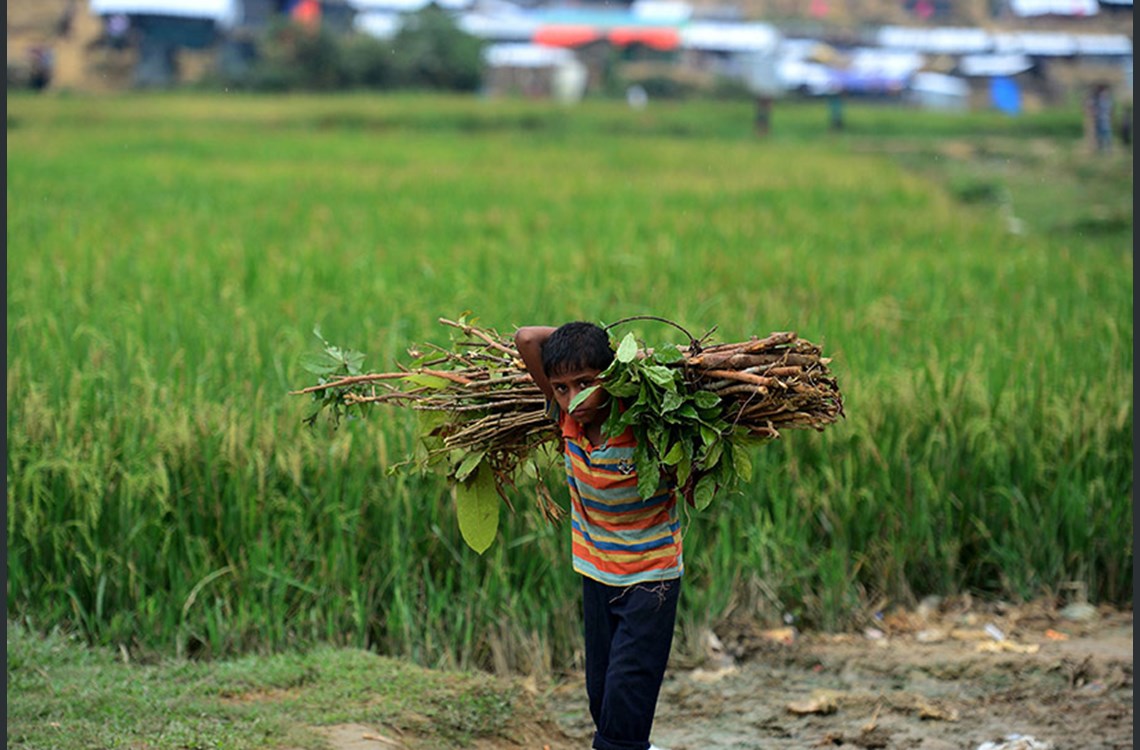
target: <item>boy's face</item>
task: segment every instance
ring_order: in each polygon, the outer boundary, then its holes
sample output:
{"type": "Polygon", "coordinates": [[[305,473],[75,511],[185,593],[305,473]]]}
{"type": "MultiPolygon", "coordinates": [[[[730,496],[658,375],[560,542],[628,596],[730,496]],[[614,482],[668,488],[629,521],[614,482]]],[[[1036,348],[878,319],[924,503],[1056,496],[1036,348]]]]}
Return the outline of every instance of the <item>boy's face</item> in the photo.
{"type": "Polygon", "coordinates": [[[607,406],[608,396],[604,389],[600,388],[592,394],[573,411],[569,413],[569,405],[580,392],[594,385],[600,385],[600,370],[588,368],[551,375],[548,379],[552,387],[556,403],[564,413],[568,413],[583,427],[602,424],[608,414],[607,406]]]}

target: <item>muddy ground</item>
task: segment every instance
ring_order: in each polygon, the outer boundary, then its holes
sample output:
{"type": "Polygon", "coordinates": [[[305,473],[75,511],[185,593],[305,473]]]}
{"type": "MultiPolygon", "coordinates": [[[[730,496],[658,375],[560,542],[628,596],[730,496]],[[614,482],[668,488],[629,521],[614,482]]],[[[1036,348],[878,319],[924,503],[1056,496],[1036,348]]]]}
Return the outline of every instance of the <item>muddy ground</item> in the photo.
{"type": "MultiPolygon", "coordinates": [[[[1133,747],[1133,612],[1075,604],[1060,609],[1043,603],[1020,607],[976,606],[961,600],[911,612],[886,615],[862,632],[837,635],[800,633],[793,628],[763,629],[746,622],[724,622],[706,634],[703,655],[673,658],[660,699],[652,741],[666,750],[785,750],[834,747],[898,750],[1117,750],[1133,747]]],[[[588,750],[592,734],[581,674],[570,674],[548,687],[527,692],[527,701],[535,704],[503,738],[478,740],[474,750],[588,750]]],[[[379,750],[420,746],[359,724],[319,728],[334,750],[379,750]]]]}
{"type": "MultiPolygon", "coordinates": [[[[669,750],[777,750],[828,747],[942,750],[988,746],[1005,750],[1092,750],[1133,748],[1133,614],[1083,605],[1057,610],[1041,606],[981,611],[973,606],[886,616],[862,634],[814,635],[725,624],[709,637],[708,655],[699,666],[679,665],[667,675],[653,732],[654,743],[669,750]]],[[[580,678],[562,682],[547,699],[563,735],[547,743],[552,750],[589,747],[592,728],[585,710],[580,678]]]]}

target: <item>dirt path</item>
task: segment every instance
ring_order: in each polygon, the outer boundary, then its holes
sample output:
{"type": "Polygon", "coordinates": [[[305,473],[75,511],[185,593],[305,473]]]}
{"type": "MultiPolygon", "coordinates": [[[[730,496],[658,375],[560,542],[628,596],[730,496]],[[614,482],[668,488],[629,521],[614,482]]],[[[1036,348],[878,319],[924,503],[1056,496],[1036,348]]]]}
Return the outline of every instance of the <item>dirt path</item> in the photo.
{"type": "MultiPolygon", "coordinates": [[[[1002,616],[966,616],[889,622],[862,635],[798,637],[791,643],[779,642],[786,632],[721,631],[719,641],[731,644],[714,650],[701,668],[672,670],[663,688],[653,742],[670,750],[779,750],[817,747],[951,749],[975,750],[985,743],[1004,750],[1091,750],[1133,747],[1132,613],[1100,612],[1090,621],[1070,621],[1052,614],[1019,612],[1002,616]],[[1021,734],[1020,744],[1008,738],[1021,734]]],[[[577,679],[555,689],[550,704],[569,743],[551,743],[551,747],[589,748],[590,725],[577,679]]]]}
{"type": "MultiPolygon", "coordinates": [[[[800,750],[835,747],[898,750],[1119,750],[1133,747],[1133,613],[1081,606],[1060,611],[1041,606],[977,611],[969,606],[887,616],[859,635],[801,635],[789,628],[765,631],[747,623],[723,624],[706,636],[708,650],[698,663],[674,663],[662,689],[653,741],[668,750],[800,750]]],[[[476,741],[473,750],[588,750],[592,734],[581,675],[571,675],[548,692],[543,710],[524,711],[505,739],[476,741]]],[[[319,728],[333,750],[375,750],[418,747],[359,724],[319,728]]],[[[536,692],[529,696],[540,705],[544,699],[536,692]]]]}

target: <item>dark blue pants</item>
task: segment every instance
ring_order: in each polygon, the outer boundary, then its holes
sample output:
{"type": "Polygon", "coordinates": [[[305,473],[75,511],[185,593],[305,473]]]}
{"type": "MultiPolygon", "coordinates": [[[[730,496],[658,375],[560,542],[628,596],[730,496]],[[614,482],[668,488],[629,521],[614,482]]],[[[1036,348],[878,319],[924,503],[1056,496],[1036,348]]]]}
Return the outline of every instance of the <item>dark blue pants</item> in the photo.
{"type": "Polygon", "coordinates": [[[671,646],[681,579],[637,584],[627,587],[611,587],[583,576],[583,606],[585,638],[586,684],[590,710],[596,729],[593,744],[594,750],[647,750],[650,732],[671,646]]]}

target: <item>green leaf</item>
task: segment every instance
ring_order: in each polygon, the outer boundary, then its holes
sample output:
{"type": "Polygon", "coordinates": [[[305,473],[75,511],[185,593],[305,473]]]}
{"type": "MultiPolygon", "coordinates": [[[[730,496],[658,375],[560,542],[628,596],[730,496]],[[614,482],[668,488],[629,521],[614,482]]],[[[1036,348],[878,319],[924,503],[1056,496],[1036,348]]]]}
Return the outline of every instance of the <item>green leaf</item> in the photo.
{"type": "Polygon", "coordinates": [[[624,363],[632,362],[636,357],[638,349],[636,339],[632,333],[627,333],[621,342],[615,355],[615,359],[619,362],[624,363]]]}
{"type": "Polygon", "coordinates": [[[331,356],[326,352],[319,353],[310,353],[302,355],[300,359],[300,364],[302,368],[311,373],[320,376],[332,375],[338,371],[342,365],[341,361],[331,356]]]}
{"type": "Polygon", "coordinates": [[[634,460],[638,476],[638,493],[642,499],[647,499],[653,496],[657,490],[660,482],[660,472],[645,441],[639,440],[634,450],[634,460]]]}
{"type": "Polygon", "coordinates": [[[345,365],[350,375],[357,375],[361,374],[361,369],[363,365],[366,355],[357,351],[346,350],[343,354],[345,365]]]}
{"type": "Polygon", "coordinates": [[[677,481],[679,485],[684,485],[690,477],[692,465],[691,451],[686,451],[677,465],[677,481]]]}
{"type": "Polygon", "coordinates": [[[454,473],[454,478],[461,482],[467,479],[470,474],[480,465],[485,454],[485,451],[475,451],[467,453],[460,462],[454,473]]]}
{"type": "Polygon", "coordinates": [[[690,403],[686,403],[675,411],[680,416],[693,421],[698,421],[699,416],[695,408],[690,403]]]}
{"type": "Polygon", "coordinates": [[[707,409],[716,406],[720,401],[720,397],[711,391],[699,390],[694,395],[694,399],[698,408],[703,409],[707,409]]]}
{"type": "Polygon", "coordinates": [[[666,454],[662,458],[663,463],[670,466],[676,466],[685,455],[684,447],[682,441],[678,441],[673,443],[666,454]]]}
{"type": "Polygon", "coordinates": [[[701,464],[702,469],[706,470],[710,470],[717,465],[721,458],[723,450],[723,442],[718,440],[708,445],[701,464]]]}
{"type": "Polygon", "coordinates": [[[433,375],[421,374],[416,374],[407,375],[403,379],[415,385],[440,390],[445,389],[453,383],[445,378],[433,375]]]}
{"type": "Polygon", "coordinates": [[[489,467],[483,465],[469,481],[458,483],[455,487],[456,511],[461,534],[469,547],[479,554],[485,552],[494,540],[498,528],[500,499],[496,487],[493,473],[489,467]]]}
{"type": "Polygon", "coordinates": [[[647,378],[656,385],[665,388],[676,390],[675,371],[669,368],[657,365],[653,365],[642,368],[647,378]]]}
{"type": "Polygon", "coordinates": [[[702,441],[705,445],[710,445],[716,441],[719,437],[717,431],[711,427],[701,424],[699,430],[702,441]]]}
{"type": "Polygon", "coordinates": [[[694,505],[697,510],[704,510],[711,502],[715,494],[715,479],[711,476],[703,476],[697,483],[693,493],[694,501],[694,505]]]}
{"type": "Polygon", "coordinates": [[[684,359],[684,355],[682,351],[675,346],[668,345],[654,348],[653,360],[660,364],[670,364],[675,363],[684,359]]]}
{"type": "Polygon", "coordinates": [[[684,397],[679,393],[675,391],[667,391],[664,395],[661,406],[663,414],[675,410],[684,404],[684,397]]]}
{"type": "Polygon", "coordinates": [[[752,475],[752,467],[751,456],[746,446],[735,442],[731,442],[732,456],[732,460],[736,473],[742,481],[747,482],[751,481],[752,475]]]}
{"type": "Polygon", "coordinates": [[[602,385],[593,385],[581,391],[573,398],[568,406],[567,411],[572,412],[580,405],[596,392],[602,385]]]}

